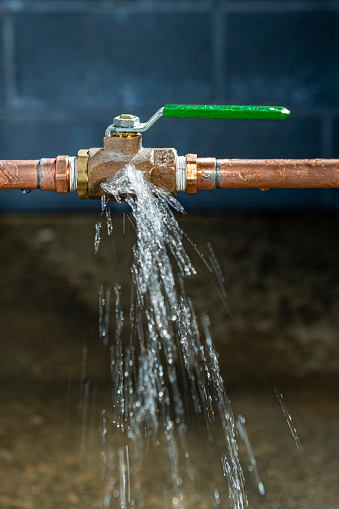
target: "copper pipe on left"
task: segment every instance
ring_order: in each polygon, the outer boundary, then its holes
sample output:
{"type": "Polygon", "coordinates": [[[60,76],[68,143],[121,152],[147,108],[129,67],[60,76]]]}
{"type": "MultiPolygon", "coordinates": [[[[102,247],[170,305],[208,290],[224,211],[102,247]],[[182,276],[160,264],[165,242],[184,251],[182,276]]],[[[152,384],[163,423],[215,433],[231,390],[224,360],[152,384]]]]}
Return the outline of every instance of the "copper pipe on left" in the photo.
{"type": "Polygon", "coordinates": [[[68,156],[59,156],[55,158],[43,158],[39,160],[0,160],[0,189],[9,189],[32,190],[36,189],[56,191],[59,193],[66,193],[70,191],[71,169],[72,158],[68,156]]]}

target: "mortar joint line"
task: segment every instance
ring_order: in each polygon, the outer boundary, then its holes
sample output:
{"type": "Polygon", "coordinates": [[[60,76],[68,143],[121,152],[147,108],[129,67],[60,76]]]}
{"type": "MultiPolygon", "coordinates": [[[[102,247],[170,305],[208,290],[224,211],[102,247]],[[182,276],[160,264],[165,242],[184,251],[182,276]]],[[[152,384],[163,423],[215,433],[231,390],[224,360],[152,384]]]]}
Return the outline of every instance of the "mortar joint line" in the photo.
{"type": "Polygon", "coordinates": [[[216,4],[212,12],[212,25],[213,33],[212,42],[213,46],[214,84],[214,102],[224,103],[224,76],[225,54],[225,38],[226,18],[227,14],[222,12],[220,8],[219,0],[216,0],[216,4]]]}
{"type": "Polygon", "coordinates": [[[78,13],[97,14],[123,12],[138,13],[143,12],[147,13],[164,12],[205,12],[210,10],[211,6],[211,2],[207,0],[184,0],[180,1],[174,0],[163,0],[160,2],[157,0],[150,1],[142,0],[138,2],[134,0],[96,0],[89,1],[83,0],[76,1],[72,0],[67,1],[55,0],[27,0],[23,2],[19,0],[3,0],[0,4],[0,13],[4,13],[8,12],[15,13],[69,13],[78,13]]]}
{"type": "Polygon", "coordinates": [[[3,0],[0,4],[0,13],[11,13],[15,14],[24,12],[31,13],[81,13],[94,14],[113,13],[120,11],[133,13],[148,12],[207,12],[219,5],[222,10],[231,13],[246,13],[265,12],[269,13],[290,12],[308,12],[339,11],[339,0],[329,0],[325,3],[319,0],[277,0],[273,2],[272,0],[215,0],[211,1],[205,0],[184,0],[180,1],[176,0],[153,0],[148,1],[144,0],[137,2],[134,0],[96,0],[77,0],[79,1],[71,0],[67,1],[63,0],[27,0],[24,2],[21,0],[3,0]]]}
{"type": "Polygon", "coordinates": [[[16,64],[15,57],[15,32],[14,19],[12,14],[8,13],[4,15],[2,22],[3,30],[3,42],[2,40],[3,50],[4,66],[3,70],[5,94],[5,101],[7,105],[11,107],[15,105],[17,96],[16,64]]]}
{"type": "Polygon", "coordinates": [[[321,150],[323,158],[332,158],[334,150],[333,141],[333,116],[326,114],[321,116],[321,131],[320,135],[321,139],[321,150]]]}
{"type": "Polygon", "coordinates": [[[320,12],[339,11],[339,0],[328,0],[325,5],[321,0],[277,0],[274,2],[271,0],[239,0],[238,2],[233,0],[221,0],[221,7],[225,12],[234,13],[258,13],[262,12],[269,13],[282,13],[305,12],[320,12]]]}

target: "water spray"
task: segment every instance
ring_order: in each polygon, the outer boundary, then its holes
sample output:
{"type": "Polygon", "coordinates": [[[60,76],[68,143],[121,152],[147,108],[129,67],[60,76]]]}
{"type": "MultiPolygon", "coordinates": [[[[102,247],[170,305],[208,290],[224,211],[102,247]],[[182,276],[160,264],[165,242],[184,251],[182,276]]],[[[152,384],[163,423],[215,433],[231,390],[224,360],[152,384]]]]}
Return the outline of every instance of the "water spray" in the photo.
{"type": "Polygon", "coordinates": [[[101,185],[126,165],[130,163],[143,172],[151,183],[175,195],[180,191],[193,194],[200,190],[259,188],[263,191],[272,188],[339,188],[339,159],[217,159],[213,157],[198,158],[197,154],[178,155],[175,148],[145,148],[142,144],[142,133],[150,128],[162,117],[224,119],[271,120],[283,120],[291,114],[286,108],[277,106],[192,105],[168,104],[161,108],[145,123],[140,122],[139,117],[131,114],[122,114],[115,117],[112,124],[106,129],[102,148],[81,149],[76,157],[65,156],[36,160],[24,160],[0,161],[0,189],[20,189],[26,192],[36,189],[45,190],[52,190],[62,193],[76,191],[81,199],[100,199],[103,193],[101,185]]]}

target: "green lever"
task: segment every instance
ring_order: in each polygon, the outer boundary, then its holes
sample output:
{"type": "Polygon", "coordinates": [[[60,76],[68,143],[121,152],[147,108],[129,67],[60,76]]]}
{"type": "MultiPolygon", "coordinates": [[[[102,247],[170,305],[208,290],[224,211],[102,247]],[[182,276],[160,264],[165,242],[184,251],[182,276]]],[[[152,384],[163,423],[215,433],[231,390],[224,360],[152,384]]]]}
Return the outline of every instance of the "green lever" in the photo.
{"type": "Polygon", "coordinates": [[[198,118],[221,119],[236,119],[259,120],[280,120],[284,119],[290,115],[290,111],[284,107],[276,106],[247,106],[225,105],[195,105],[173,104],[168,104],[161,108],[145,123],[141,123],[139,117],[134,115],[126,114],[115,117],[112,124],[108,126],[105,132],[105,136],[111,136],[111,132],[132,133],[142,133],[148,130],[160,117],[198,118]]]}
{"type": "Polygon", "coordinates": [[[166,104],[163,109],[163,117],[169,117],[192,118],[229,119],[263,120],[280,120],[284,119],[290,115],[290,111],[284,107],[274,106],[248,106],[226,105],[195,105],[173,104],[166,104]]]}

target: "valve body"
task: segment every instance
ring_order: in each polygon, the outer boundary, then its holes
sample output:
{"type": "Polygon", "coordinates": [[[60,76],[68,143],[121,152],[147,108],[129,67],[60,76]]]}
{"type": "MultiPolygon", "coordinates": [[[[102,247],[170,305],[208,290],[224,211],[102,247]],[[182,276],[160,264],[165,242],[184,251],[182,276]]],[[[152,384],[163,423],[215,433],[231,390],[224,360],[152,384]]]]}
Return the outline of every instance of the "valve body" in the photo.
{"type": "Polygon", "coordinates": [[[142,145],[142,136],[139,134],[128,136],[105,136],[103,140],[103,148],[91,148],[88,152],[88,182],[87,191],[88,197],[93,199],[100,198],[103,193],[101,185],[104,182],[127,164],[131,163],[139,170],[143,172],[148,180],[158,187],[165,189],[171,193],[176,194],[176,163],[177,153],[175,149],[171,148],[144,148],[142,145]]]}

